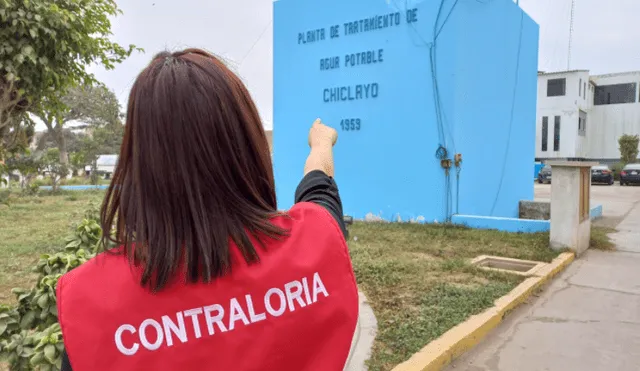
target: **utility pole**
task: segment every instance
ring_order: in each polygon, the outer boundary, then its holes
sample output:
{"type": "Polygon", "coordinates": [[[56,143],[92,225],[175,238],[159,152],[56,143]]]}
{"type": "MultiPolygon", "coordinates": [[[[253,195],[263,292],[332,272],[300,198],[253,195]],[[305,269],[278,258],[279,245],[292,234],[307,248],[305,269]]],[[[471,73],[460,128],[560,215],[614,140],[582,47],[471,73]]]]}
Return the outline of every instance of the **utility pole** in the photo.
{"type": "Polygon", "coordinates": [[[567,70],[571,70],[571,54],[572,44],[573,30],[574,16],[575,4],[575,0],[571,0],[570,24],[569,34],[568,53],[567,66],[567,70]]]}

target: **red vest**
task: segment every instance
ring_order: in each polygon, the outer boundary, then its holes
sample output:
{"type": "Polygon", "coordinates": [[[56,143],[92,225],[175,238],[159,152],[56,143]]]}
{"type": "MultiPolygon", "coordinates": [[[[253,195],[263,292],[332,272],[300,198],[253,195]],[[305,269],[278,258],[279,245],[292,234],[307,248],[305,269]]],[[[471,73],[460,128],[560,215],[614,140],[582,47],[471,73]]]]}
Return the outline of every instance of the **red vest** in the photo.
{"type": "Polygon", "coordinates": [[[325,209],[310,203],[299,203],[288,212],[291,218],[279,217],[272,220],[275,224],[290,230],[290,237],[259,250],[261,262],[250,266],[245,263],[236,247],[231,245],[233,264],[232,273],[209,284],[172,283],[156,295],[140,286],[136,270],[130,268],[125,256],[102,254],[63,276],[57,286],[58,314],[69,359],[74,371],[128,370],[234,370],[323,371],[344,370],[358,318],[358,294],[347,246],[337,223],[325,209]]]}

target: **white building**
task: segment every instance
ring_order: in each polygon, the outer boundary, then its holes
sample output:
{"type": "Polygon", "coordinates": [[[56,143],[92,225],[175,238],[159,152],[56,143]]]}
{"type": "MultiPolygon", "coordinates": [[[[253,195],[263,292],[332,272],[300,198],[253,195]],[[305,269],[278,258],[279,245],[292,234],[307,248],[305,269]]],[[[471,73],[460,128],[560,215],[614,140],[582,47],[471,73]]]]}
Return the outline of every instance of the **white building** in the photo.
{"type": "MultiPolygon", "coordinates": [[[[96,162],[97,170],[98,174],[104,174],[110,177],[113,173],[117,164],[118,159],[119,155],[100,155],[96,162]]],[[[86,174],[90,174],[91,170],[91,166],[87,165],[85,168],[86,174]]]]}
{"type": "Polygon", "coordinates": [[[536,160],[543,161],[549,159],[567,159],[592,160],[604,163],[614,163],[620,160],[618,138],[624,134],[640,134],[640,102],[639,97],[640,71],[614,74],[590,76],[588,70],[577,70],[551,73],[538,73],[538,91],[536,133],[536,160]]]}

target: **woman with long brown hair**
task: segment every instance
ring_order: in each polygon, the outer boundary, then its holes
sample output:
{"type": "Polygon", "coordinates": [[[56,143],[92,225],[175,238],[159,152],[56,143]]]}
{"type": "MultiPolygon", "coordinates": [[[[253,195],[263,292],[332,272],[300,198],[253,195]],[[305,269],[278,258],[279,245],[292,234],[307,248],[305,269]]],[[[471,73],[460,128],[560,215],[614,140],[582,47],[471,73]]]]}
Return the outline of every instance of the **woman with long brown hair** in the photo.
{"type": "Polygon", "coordinates": [[[138,77],[129,96],[124,137],[117,166],[102,207],[103,244],[116,246],[62,277],[57,285],[58,311],[65,347],[62,369],[80,371],[120,370],[342,370],[346,363],[358,314],[357,290],[345,239],[346,233],[337,186],[333,179],[333,148],[338,133],[316,119],[309,132],[310,153],[295,198],[296,204],[286,212],[277,211],[273,171],[267,140],[256,108],[244,84],[219,59],[197,48],[174,53],[160,53],[138,77]]]}

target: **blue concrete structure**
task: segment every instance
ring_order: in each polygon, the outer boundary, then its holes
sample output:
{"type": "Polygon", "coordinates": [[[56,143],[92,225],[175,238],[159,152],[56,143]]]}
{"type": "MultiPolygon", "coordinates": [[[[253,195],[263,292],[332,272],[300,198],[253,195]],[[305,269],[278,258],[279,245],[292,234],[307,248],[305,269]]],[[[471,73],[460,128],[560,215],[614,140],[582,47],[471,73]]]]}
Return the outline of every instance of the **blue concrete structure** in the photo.
{"type": "Polygon", "coordinates": [[[534,165],[534,179],[537,179],[538,177],[539,172],[541,171],[544,166],[545,165],[539,162],[535,162],[534,165]]]}
{"type": "MultiPolygon", "coordinates": [[[[497,230],[506,232],[523,233],[529,233],[550,232],[550,220],[534,220],[514,218],[489,217],[469,215],[453,215],[451,222],[454,224],[466,226],[470,228],[479,229],[497,230]]],[[[602,205],[597,205],[590,209],[590,216],[592,220],[602,217],[602,205]]]]}
{"type": "Polygon", "coordinates": [[[310,124],[318,117],[339,131],[339,139],[335,148],[336,178],[341,190],[345,213],[359,219],[372,215],[388,220],[447,221],[454,214],[518,217],[518,201],[534,199],[530,165],[534,160],[539,26],[511,0],[429,0],[419,1],[369,0],[279,0],[274,3],[274,163],[279,207],[284,210],[292,205],[295,188],[300,180],[305,159],[308,153],[307,137],[310,124]],[[453,161],[455,152],[463,154],[458,186],[455,166],[447,177],[435,152],[441,146],[447,150],[447,158],[453,161]]]}
{"type": "Polygon", "coordinates": [[[591,208],[590,211],[590,218],[593,220],[602,217],[603,212],[602,205],[598,205],[596,206],[591,208]]]}
{"type": "MultiPolygon", "coordinates": [[[[64,190],[78,191],[91,190],[106,190],[108,187],[108,185],[67,185],[65,186],[60,186],[59,189],[64,190]]],[[[50,186],[41,186],[40,189],[43,190],[50,190],[53,188],[50,186]]]]}
{"type": "Polygon", "coordinates": [[[500,231],[518,233],[530,233],[549,232],[550,228],[550,220],[536,220],[513,218],[493,217],[489,217],[469,215],[455,215],[451,218],[453,224],[461,225],[476,229],[498,230],[500,231]]]}

